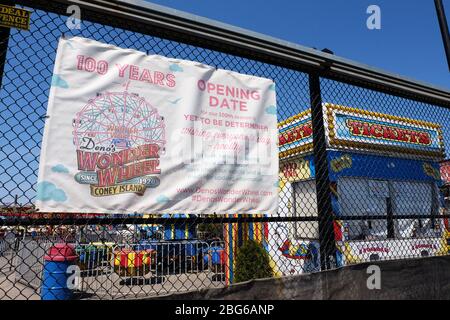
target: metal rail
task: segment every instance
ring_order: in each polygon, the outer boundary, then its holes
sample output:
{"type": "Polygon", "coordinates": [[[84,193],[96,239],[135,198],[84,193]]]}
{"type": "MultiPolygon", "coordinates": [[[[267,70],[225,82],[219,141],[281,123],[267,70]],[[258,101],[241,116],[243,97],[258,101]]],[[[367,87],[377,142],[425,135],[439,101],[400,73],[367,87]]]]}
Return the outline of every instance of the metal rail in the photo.
{"type": "MultiPolygon", "coordinates": [[[[202,217],[190,218],[104,218],[39,218],[17,218],[0,220],[0,226],[29,226],[48,225],[52,226],[59,225],[67,225],[69,224],[74,226],[93,225],[97,224],[102,225],[116,225],[131,224],[135,225],[158,224],[164,224],[168,225],[177,223],[190,225],[201,224],[217,224],[236,223],[269,222],[310,222],[319,221],[319,217],[247,217],[231,218],[219,216],[214,218],[206,218],[202,217]]],[[[419,215],[416,214],[412,215],[401,215],[393,217],[394,220],[417,219],[450,219],[450,215],[448,214],[433,216],[419,215]]],[[[375,215],[370,217],[362,215],[354,216],[336,216],[335,219],[344,221],[361,220],[385,220],[388,218],[384,215],[375,215]]]]}

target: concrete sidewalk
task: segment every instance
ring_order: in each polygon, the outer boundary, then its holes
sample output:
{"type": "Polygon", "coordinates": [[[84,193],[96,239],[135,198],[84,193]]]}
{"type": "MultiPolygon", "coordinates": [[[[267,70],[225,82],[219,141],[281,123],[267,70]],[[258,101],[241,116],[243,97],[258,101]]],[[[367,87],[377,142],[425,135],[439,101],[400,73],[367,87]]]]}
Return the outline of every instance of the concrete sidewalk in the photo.
{"type": "Polygon", "coordinates": [[[39,293],[33,289],[20,283],[15,281],[15,275],[12,271],[9,275],[4,276],[4,274],[0,275],[0,300],[40,300],[39,293]]]}

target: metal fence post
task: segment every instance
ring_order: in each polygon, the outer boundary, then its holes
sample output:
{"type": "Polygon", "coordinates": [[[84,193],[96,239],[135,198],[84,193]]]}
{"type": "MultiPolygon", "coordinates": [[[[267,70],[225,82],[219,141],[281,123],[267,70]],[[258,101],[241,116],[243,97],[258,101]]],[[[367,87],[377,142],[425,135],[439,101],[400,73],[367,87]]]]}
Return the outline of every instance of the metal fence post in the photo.
{"type": "Polygon", "coordinates": [[[435,5],[441,33],[447,60],[449,70],[450,72],[450,36],[449,29],[447,24],[447,20],[444,7],[442,0],[435,0],[435,5]]]}
{"type": "Polygon", "coordinates": [[[319,225],[320,259],[321,265],[321,270],[331,269],[331,258],[334,254],[335,250],[335,246],[333,226],[333,215],[331,202],[330,185],[326,144],[326,140],[322,104],[320,84],[320,76],[316,73],[310,73],[309,78],[310,98],[312,119],[313,131],[313,144],[315,168],[316,180],[317,202],[319,225]]]}

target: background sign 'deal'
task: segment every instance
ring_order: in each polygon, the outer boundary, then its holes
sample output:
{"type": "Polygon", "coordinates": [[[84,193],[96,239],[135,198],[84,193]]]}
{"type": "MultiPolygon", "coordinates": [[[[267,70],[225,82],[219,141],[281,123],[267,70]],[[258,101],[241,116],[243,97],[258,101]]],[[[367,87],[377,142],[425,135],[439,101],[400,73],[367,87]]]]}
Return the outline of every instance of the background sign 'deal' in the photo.
{"type": "Polygon", "coordinates": [[[11,6],[4,5],[0,5],[0,27],[13,28],[24,30],[29,30],[31,13],[30,11],[24,9],[11,6]]]}
{"type": "Polygon", "coordinates": [[[42,212],[157,213],[274,213],[277,209],[278,163],[276,102],[275,85],[271,80],[220,70],[199,63],[149,55],[130,49],[123,49],[82,38],[60,39],[55,65],[43,141],[37,190],[37,206],[42,212]]]}

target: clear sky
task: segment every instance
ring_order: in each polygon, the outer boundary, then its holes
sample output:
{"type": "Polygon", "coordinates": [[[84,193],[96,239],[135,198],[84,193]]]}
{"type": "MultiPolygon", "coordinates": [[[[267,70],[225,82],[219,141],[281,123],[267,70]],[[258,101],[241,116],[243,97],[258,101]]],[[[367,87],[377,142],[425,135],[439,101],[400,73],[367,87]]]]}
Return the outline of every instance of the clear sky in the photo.
{"type": "MultiPolygon", "coordinates": [[[[152,0],[151,2],[223,22],[279,38],[309,47],[330,48],[337,55],[405,76],[450,89],[450,74],[448,69],[433,0],[369,0],[319,0],[311,1],[279,0],[275,1],[243,0],[210,1],[202,0],[152,0]],[[368,6],[374,4],[381,8],[381,30],[369,30],[366,26],[366,21],[369,16],[366,12],[368,6]]],[[[449,19],[450,15],[450,0],[443,0],[449,19]]]]}

